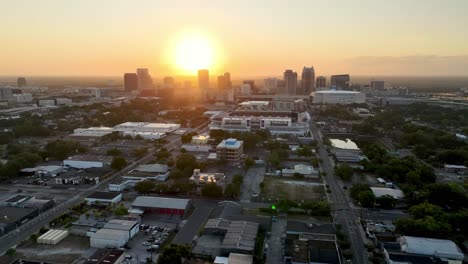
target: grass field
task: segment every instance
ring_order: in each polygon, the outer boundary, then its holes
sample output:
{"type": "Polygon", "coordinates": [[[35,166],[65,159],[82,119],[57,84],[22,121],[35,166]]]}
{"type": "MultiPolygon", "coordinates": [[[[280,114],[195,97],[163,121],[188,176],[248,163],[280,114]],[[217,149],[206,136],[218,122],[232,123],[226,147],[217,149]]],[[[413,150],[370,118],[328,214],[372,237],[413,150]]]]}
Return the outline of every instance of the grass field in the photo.
{"type": "Polygon", "coordinates": [[[263,196],[264,198],[271,199],[275,198],[280,199],[287,199],[295,201],[309,200],[316,199],[321,199],[325,197],[325,190],[323,185],[319,183],[315,183],[306,181],[299,181],[292,179],[266,177],[264,181],[265,185],[263,196]]]}

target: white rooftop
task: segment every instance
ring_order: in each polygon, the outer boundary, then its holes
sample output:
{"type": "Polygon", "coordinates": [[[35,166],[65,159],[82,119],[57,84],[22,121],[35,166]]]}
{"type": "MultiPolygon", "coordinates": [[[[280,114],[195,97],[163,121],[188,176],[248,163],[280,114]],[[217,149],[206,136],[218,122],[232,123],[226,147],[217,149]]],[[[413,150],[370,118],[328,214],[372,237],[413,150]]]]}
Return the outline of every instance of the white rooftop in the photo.
{"type": "Polygon", "coordinates": [[[455,165],[445,164],[444,166],[445,168],[460,169],[467,169],[467,167],[463,165],[455,165]]]}
{"type": "Polygon", "coordinates": [[[339,90],[324,90],[320,91],[316,91],[315,93],[320,94],[360,94],[360,92],[355,91],[339,90]]]}
{"type": "Polygon", "coordinates": [[[91,237],[98,239],[113,240],[119,240],[123,238],[126,238],[128,234],[128,231],[112,229],[103,228],[92,234],[91,233],[91,237]]]}
{"type": "Polygon", "coordinates": [[[188,199],[168,198],[162,197],[142,196],[138,196],[134,201],[132,204],[133,207],[142,207],[163,208],[185,209],[186,209],[188,204],[190,200],[188,199]]]}
{"type": "Polygon", "coordinates": [[[434,256],[451,259],[462,260],[464,259],[464,255],[458,247],[453,241],[449,240],[427,238],[406,236],[402,236],[400,239],[400,244],[402,252],[404,252],[429,256],[434,256]]]}
{"type": "Polygon", "coordinates": [[[245,106],[254,105],[259,105],[268,106],[269,102],[267,101],[244,101],[246,102],[242,102],[239,104],[245,106]]]}
{"type": "Polygon", "coordinates": [[[243,141],[239,141],[239,140],[233,138],[229,138],[224,140],[218,144],[217,148],[231,148],[235,149],[240,148],[243,143],[243,141]]]}
{"type": "Polygon", "coordinates": [[[168,165],[164,164],[159,164],[155,163],[157,164],[146,164],[140,165],[136,168],[135,169],[136,171],[152,173],[166,173],[168,170],[168,165]]]}
{"type": "Polygon", "coordinates": [[[383,187],[373,187],[369,188],[371,189],[376,198],[386,195],[389,195],[396,199],[400,199],[404,198],[404,195],[402,191],[398,189],[387,188],[383,187]]]}

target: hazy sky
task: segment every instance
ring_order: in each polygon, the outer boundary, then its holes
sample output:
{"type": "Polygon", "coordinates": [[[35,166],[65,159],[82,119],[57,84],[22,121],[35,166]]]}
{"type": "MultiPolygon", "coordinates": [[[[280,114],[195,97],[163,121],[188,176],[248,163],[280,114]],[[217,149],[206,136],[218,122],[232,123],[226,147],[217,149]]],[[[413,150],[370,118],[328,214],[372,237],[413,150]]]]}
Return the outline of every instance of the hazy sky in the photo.
{"type": "Polygon", "coordinates": [[[317,74],[349,73],[363,75],[468,75],[468,0],[462,0],[315,0],[276,1],[270,0],[221,1],[95,0],[0,0],[0,75],[120,75],[124,72],[134,71],[138,67],[148,67],[154,77],[159,78],[168,74],[180,74],[173,65],[172,47],[177,38],[188,32],[197,32],[208,37],[215,49],[215,64],[212,72],[230,71],[233,76],[257,76],[280,75],[287,67],[300,72],[304,65],[314,65],[317,74]]]}

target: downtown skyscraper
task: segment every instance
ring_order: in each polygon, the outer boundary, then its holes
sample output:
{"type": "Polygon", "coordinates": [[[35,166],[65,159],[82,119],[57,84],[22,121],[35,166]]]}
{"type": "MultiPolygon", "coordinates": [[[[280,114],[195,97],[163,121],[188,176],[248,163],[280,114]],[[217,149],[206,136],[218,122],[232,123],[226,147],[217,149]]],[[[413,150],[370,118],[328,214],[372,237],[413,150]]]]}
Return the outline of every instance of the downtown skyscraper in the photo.
{"type": "Polygon", "coordinates": [[[198,70],[198,94],[195,96],[199,97],[197,99],[203,103],[206,103],[208,98],[209,86],[209,71],[206,69],[200,69],[202,70],[198,70]]]}
{"type": "Polygon", "coordinates": [[[315,74],[314,67],[312,66],[310,67],[304,67],[302,73],[302,83],[301,81],[302,92],[304,95],[308,95],[312,92],[315,91],[315,74]]]}
{"type": "Polygon", "coordinates": [[[296,95],[297,91],[297,72],[295,72],[291,70],[286,70],[284,73],[284,77],[285,85],[284,90],[281,92],[290,95],[296,95]]]}

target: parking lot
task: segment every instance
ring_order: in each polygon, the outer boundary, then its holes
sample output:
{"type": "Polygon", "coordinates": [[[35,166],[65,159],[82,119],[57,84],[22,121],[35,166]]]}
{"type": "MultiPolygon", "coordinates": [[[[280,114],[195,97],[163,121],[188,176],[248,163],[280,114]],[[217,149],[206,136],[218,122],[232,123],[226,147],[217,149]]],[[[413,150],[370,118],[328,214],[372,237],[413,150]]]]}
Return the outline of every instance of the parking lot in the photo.
{"type": "Polygon", "coordinates": [[[126,261],[129,264],[146,263],[147,258],[157,259],[160,247],[170,242],[174,236],[180,218],[175,216],[145,216],[142,220],[143,227],[141,226],[140,230],[128,243],[128,248],[126,251],[126,256],[132,258],[126,261]],[[152,251],[147,251],[153,244],[154,250],[152,251]]]}

